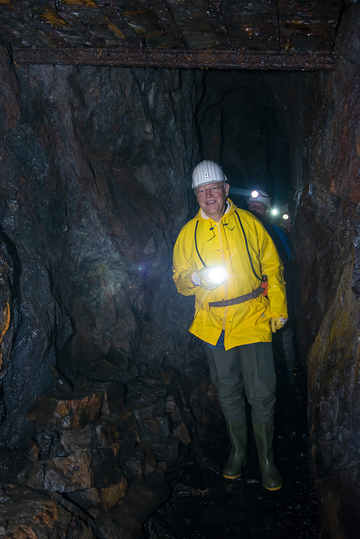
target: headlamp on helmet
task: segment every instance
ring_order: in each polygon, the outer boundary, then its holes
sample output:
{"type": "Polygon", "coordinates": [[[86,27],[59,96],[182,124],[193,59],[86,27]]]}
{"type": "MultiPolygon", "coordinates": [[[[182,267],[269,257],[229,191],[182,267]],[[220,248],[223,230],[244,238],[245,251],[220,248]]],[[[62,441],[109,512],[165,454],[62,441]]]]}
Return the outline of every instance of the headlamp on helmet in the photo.
{"type": "Polygon", "coordinates": [[[270,197],[267,192],[266,192],[262,190],[253,190],[248,200],[247,201],[248,206],[250,203],[255,201],[263,204],[267,207],[265,208],[270,208],[270,197]]]}

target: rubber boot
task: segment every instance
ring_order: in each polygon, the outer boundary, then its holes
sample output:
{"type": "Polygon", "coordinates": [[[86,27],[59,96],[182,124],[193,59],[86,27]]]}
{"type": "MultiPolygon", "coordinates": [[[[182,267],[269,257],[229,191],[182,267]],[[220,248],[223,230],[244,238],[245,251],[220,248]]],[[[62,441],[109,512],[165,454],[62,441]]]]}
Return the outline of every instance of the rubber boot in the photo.
{"type": "Polygon", "coordinates": [[[226,422],[227,431],[231,442],[233,446],[230,453],[228,460],[223,470],[223,476],[228,479],[234,479],[241,476],[242,468],[247,459],[247,421],[245,417],[236,421],[226,422]]]}
{"type": "Polygon", "coordinates": [[[253,423],[253,430],[259,457],[259,463],[262,474],[262,481],[263,485],[267,490],[272,491],[278,490],[282,487],[283,481],[281,476],[274,461],[273,454],[273,441],[274,427],[273,423],[266,425],[253,423]]]}

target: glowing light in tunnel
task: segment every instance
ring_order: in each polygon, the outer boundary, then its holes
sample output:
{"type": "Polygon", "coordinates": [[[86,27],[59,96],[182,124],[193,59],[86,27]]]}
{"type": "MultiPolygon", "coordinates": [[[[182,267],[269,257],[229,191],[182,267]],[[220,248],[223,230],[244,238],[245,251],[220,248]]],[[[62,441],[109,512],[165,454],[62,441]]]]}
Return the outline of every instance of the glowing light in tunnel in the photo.
{"type": "Polygon", "coordinates": [[[215,284],[219,284],[223,283],[226,279],[227,275],[225,269],[221,267],[215,267],[211,269],[210,269],[208,273],[208,278],[215,284]]]}

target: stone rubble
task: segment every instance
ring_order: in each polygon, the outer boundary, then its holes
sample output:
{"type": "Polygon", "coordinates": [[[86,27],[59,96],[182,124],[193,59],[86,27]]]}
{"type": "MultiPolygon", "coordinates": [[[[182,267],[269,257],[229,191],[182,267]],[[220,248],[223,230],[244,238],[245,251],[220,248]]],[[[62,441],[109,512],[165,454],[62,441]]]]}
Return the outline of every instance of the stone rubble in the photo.
{"type": "MultiPolygon", "coordinates": [[[[175,468],[177,463],[189,455],[190,444],[195,446],[210,425],[222,420],[219,405],[214,396],[214,388],[208,380],[195,389],[191,381],[174,370],[170,371],[152,371],[145,377],[130,376],[126,383],[83,380],[76,389],[70,390],[68,384],[63,384],[64,389],[38,397],[28,410],[26,417],[32,427],[32,436],[27,439],[28,460],[17,476],[4,483],[0,495],[0,537],[68,539],[120,539],[143,537],[142,526],[151,515],[171,497],[172,489],[165,474],[175,468]]],[[[59,375],[57,371],[55,386],[59,387],[59,375]]]]}

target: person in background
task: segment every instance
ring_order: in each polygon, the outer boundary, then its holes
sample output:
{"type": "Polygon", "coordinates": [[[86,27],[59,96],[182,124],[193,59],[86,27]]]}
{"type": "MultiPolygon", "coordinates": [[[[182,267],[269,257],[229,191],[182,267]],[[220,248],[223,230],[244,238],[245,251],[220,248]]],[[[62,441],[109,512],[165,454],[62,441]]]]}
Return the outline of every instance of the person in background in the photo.
{"type": "Polygon", "coordinates": [[[279,224],[281,228],[282,228],[290,235],[292,229],[292,225],[291,218],[288,207],[288,204],[286,204],[282,206],[281,213],[281,219],[279,224]]]}
{"type": "Polygon", "coordinates": [[[212,380],[216,387],[232,447],[228,460],[223,470],[223,477],[231,479],[238,478],[247,459],[248,428],[245,407],[244,392],[251,407],[252,425],[258,453],[263,486],[273,492],[281,488],[283,481],[273,456],[274,412],[276,397],[276,374],[272,349],[272,333],[282,328],[288,318],[283,267],[273,242],[260,221],[246,211],[238,209],[228,197],[229,185],[221,167],[213,161],[202,161],[193,169],[192,186],[200,207],[196,216],[181,229],[174,247],[173,260],[173,276],[178,292],[184,296],[195,296],[195,313],[189,331],[204,342],[212,380]],[[267,280],[267,297],[264,293],[263,275],[267,280]]]}
{"type": "Polygon", "coordinates": [[[286,212],[287,204],[282,213],[283,228],[272,223],[267,217],[270,211],[271,203],[268,193],[262,190],[257,190],[252,192],[247,201],[248,210],[261,221],[274,242],[284,267],[284,274],[286,285],[288,309],[289,318],[287,324],[279,332],[274,339],[275,355],[279,354],[284,363],[280,368],[281,374],[286,376],[285,385],[290,386],[296,382],[295,373],[296,353],[294,343],[295,313],[295,285],[293,264],[291,258],[291,252],[288,234],[282,229],[291,230],[291,223],[289,214],[286,212]]]}

